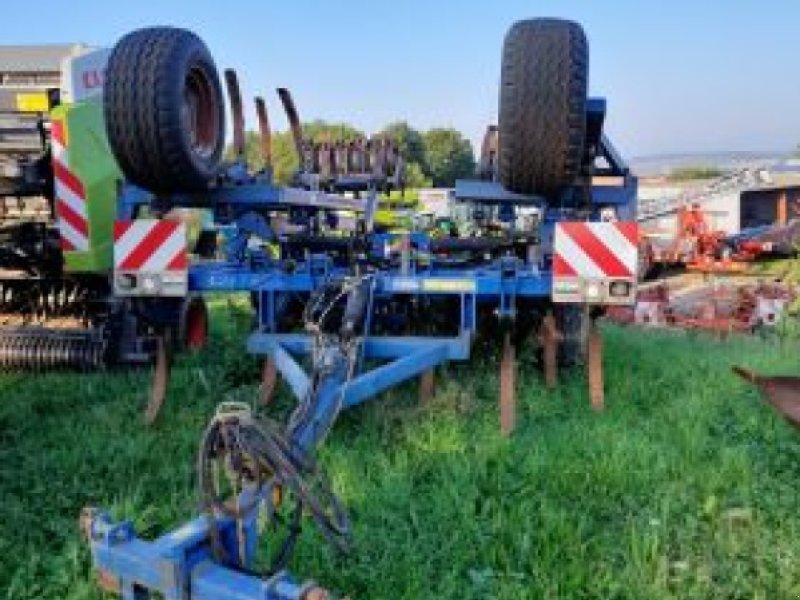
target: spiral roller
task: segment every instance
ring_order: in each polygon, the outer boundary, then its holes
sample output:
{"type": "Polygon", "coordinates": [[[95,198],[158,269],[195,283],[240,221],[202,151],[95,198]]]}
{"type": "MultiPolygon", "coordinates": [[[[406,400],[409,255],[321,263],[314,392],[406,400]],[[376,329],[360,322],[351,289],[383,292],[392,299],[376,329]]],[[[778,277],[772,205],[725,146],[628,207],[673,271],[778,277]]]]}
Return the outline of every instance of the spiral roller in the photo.
{"type": "Polygon", "coordinates": [[[29,327],[0,329],[0,370],[35,370],[39,371],[59,369],[90,370],[100,368],[103,364],[103,360],[107,344],[105,338],[99,330],[58,330],[29,327]]]}

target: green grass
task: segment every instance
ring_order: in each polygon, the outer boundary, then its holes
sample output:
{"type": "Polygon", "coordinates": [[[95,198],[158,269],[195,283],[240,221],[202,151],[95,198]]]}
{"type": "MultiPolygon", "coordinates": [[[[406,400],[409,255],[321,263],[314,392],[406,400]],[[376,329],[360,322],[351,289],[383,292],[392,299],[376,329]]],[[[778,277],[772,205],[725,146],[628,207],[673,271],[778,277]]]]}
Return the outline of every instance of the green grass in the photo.
{"type": "MultiPolygon", "coordinates": [[[[429,406],[419,406],[414,385],[402,387],[342,416],[321,452],[321,460],[352,514],[355,545],[350,558],[335,558],[309,522],[292,563],[293,571],[356,599],[491,598],[771,599],[800,597],[800,437],[728,372],[731,364],[741,363],[766,372],[799,372],[798,348],[757,339],[737,339],[724,343],[701,337],[610,328],[606,332],[607,411],[599,415],[591,412],[581,376],[575,375],[555,393],[544,391],[529,356],[522,359],[519,429],[509,440],[498,435],[496,358],[483,349],[472,362],[439,370],[437,396],[429,406]]],[[[183,359],[174,373],[171,396],[158,427],[145,429],[142,419],[148,377],[145,371],[87,375],[4,375],[0,381],[0,598],[101,598],[92,580],[89,555],[76,529],[79,510],[86,504],[108,507],[117,518],[131,517],[142,536],[154,536],[196,514],[193,459],[200,431],[219,400],[255,398],[258,364],[245,356],[229,322],[238,316],[220,307],[215,315],[223,324],[209,353],[183,359]]]]}

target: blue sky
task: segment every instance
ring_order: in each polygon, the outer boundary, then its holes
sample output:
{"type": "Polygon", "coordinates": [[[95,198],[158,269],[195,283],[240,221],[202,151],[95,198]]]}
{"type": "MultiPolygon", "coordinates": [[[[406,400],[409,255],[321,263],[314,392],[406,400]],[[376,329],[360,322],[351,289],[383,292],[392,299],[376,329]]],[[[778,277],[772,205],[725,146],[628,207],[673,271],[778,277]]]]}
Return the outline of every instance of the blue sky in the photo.
{"type": "Polygon", "coordinates": [[[514,19],[537,16],[558,16],[579,20],[586,28],[591,50],[590,91],[609,98],[609,132],[624,155],[634,156],[677,151],[750,150],[788,150],[800,142],[800,3],[796,0],[604,0],[441,0],[360,1],[352,0],[262,0],[254,3],[235,0],[121,0],[56,2],[37,0],[34,20],[29,2],[4,2],[0,43],[82,42],[108,46],[128,30],[144,25],[167,24],[192,28],[206,40],[220,67],[236,66],[246,95],[266,94],[275,128],[286,128],[274,91],[275,86],[291,87],[303,117],[349,121],[370,132],[392,120],[405,119],[419,128],[450,124],[478,141],[486,124],[496,120],[501,38],[514,19]]]}

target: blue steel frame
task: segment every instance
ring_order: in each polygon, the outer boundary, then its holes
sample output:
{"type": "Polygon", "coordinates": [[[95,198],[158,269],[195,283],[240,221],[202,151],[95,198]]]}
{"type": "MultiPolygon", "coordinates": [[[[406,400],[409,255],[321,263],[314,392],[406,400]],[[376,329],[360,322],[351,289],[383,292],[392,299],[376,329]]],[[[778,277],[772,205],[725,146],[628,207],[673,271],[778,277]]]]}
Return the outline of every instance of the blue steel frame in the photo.
{"type": "MultiPolygon", "coordinates": [[[[300,584],[284,570],[267,579],[262,579],[219,564],[215,559],[211,549],[208,517],[198,517],[154,541],[145,541],[137,537],[130,521],[114,522],[106,512],[96,512],[88,525],[88,533],[94,564],[106,584],[113,584],[119,591],[123,600],[150,600],[152,591],[157,591],[166,600],[301,600],[307,590],[315,585],[310,582],[300,584]]],[[[233,519],[219,518],[215,524],[227,556],[234,558],[240,556],[236,524],[233,519]]],[[[245,563],[252,559],[258,537],[255,517],[244,520],[245,563]]]]}
{"type": "MultiPolygon", "coordinates": [[[[534,262],[507,257],[485,267],[447,268],[411,259],[400,268],[377,269],[371,274],[372,286],[356,374],[352,378],[342,352],[334,357],[333,369],[317,383],[314,418],[292,434],[292,441],[311,453],[341,409],[357,405],[389,388],[452,360],[468,360],[476,326],[478,303],[493,303],[500,317],[514,317],[517,298],[548,298],[551,292],[550,266],[545,255],[534,262]],[[461,306],[459,332],[451,337],[394,337],[369,335],[372,301],[394,295],[456,296],[461,306]],[[366,359],[382,364],[362,371],[366,359]]],[[[245,520],[245,564],[226,567],[215,563],[210,549],[208,517],[199,517],[151,543],[137,539],[130,522],[115,523],[103,512],[91,519],[90,538],[96,568],[118,581],[124,600],[149,599],[149,590],[157,590],[168,600],[300,600],[310,584],[302,586],[284,572],[266,580],[240,572],[254,553],[257,536],[254,519],[245,520]]],[[[259,329],[247,339],[248,352],[270,357],[298,400],[306,398],[314,383],[295,357],[312,352],[313,336],[279,331],[275,305],[280,294],[298,294],[306,298],[326,283],[354,275],[350,269],[336,266],[330,255],[310,255],[287,271],[271,260],[247,261],[243,256],[244,245],[238,244],[225,261],[196,263],[189,268],[189,289],[193,292],[253,292],[260,298],[259,329]]],[[[337,206],[336,196],[277,187],[262,176],[252,177],[234,167],[229,174],[236,184],[204,193],[156,199],[134,188],[126,188],[120,198],[119,217],[133,219],[139,206],[149,206],[160,212],[176,206],[200,208],[215,207],[215,220],[271,240],[270,233],[254,209],[296,209],[313,211],[337,206]]],[[[594,219],[602,206],[614,206],[622,219],[631,218],[635,211],[636,182],[601,131],[606,101],[591,98],[587,111],[588,135],[595,135],[598,151],[609,165],[607,174],[618,178],[618,185],[593,187],[594,219]]],[[[541,204],[540,198],[515,195],[493,182],[457,182],[457,198],[507,206],[541,204]]],[[[576,190],[566,190],[563,208],[545,210],[538,234],[542,240],[551,239],[555,223],[573,218],[576,190]]],[[[224,544],[235,557],[238,544],[234,522],[221,518],[217,523],[224,544]]],[[[397,235],[372,235],[372,252],[376,257],[397,235]]],[[[421,255],[429,248],[430,240],[423,234],[411,234],[411,240],[421,255]]],[[[363,210],[374,211],[375,197],[373,193],[363,210]]]]}

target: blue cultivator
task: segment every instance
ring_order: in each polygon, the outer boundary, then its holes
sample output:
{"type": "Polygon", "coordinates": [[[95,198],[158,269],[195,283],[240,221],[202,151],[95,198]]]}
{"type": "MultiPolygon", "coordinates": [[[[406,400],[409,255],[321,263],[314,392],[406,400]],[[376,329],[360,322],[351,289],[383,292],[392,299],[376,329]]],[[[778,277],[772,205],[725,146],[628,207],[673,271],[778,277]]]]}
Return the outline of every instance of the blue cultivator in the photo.
{"type": "MultiPolygon", "coordinates": [[[[516,345],[527,338],[540,346],[547,385],[555,385],[557,367],[585,358],[593,406],[603,408],[600,338],[593,321],[606,305],[633,302],[637,278],[637,233],[634,224],[636,182],[604,134],[605,100],[586,98],[586,39],[579,25],[554,19],[517,22],[506,39],[499,126],[489,128],[483,145],[478,179],[456,183],[454,210],[463,216],[443,238],[431,230],[379,231],[373,224],[379,193],[403,186],[403,160],[390,139],[314,143],[304,138],[297,112],[287,90],[278,90],[291,125],[301,166],[290,187],[275,186],[270,171],[270,134],[264,101],[256,99],[265,170],[254,174],[245,167],[243,106],[234,73],[225,74],[233,115],[235,161],[218,165],[223,141],[220,86],[207,50],[193,34],[179,30],[148,29],[128,35],[117,44],[109,63],[105,94],[109,142],[128,180],[120,199],[115,282],[117,295],[128,296],[152,314],[163,296],[214,291],[250,292],[259,324],[247,339],[247,351],[265,357],[264,389],[268,397],[279,374],[298,401],[285,426],[255,417],[247,406],[222,404],[201,441],[198,462],[198,483],[205,514],[151,543],[136,538],[130,523],[115,523],[103,512],[88,510],[83,521],[102,584],[132,599],[149,598],[154,591],[170,599],[322,599],[330,596],[314,583],[299,583],[285,571],[304,515],[309,514],[325,539],[337,550],[346,551],[349,534],[348,516],[313,458],[341,411],[402,382],[419,377],[423,393],[432,393],[433,369],[446,362],[468,360],[477,335],[500,340],[500,423],[505,435],[515,427],[516,345]],[[178,208],[208,208],[228,238],[223,248],[195,253],[221,257],[184,266],[173,260],[156,269],[166,241],[153,234],[156,221],[135,220],[142,207],[159,216],[178,208]],[[153,117],[145,99],[133,105],[125,95],[140,69],[169,80],[185,103],[172,129],[164,124],[173,114],[163,95],[150,99],[164,110],[153,117]],[[138,64],[143,45],[160,47],[170,70],[138,64]],[[259,556],[258,523],[266,523],[272,555],[259,556]],[[553,94],[534,94],[542,86],[553,94]]],[[[154,417],[164,398],[169,363],[164,344],[149,414],[154,417]]]]}

